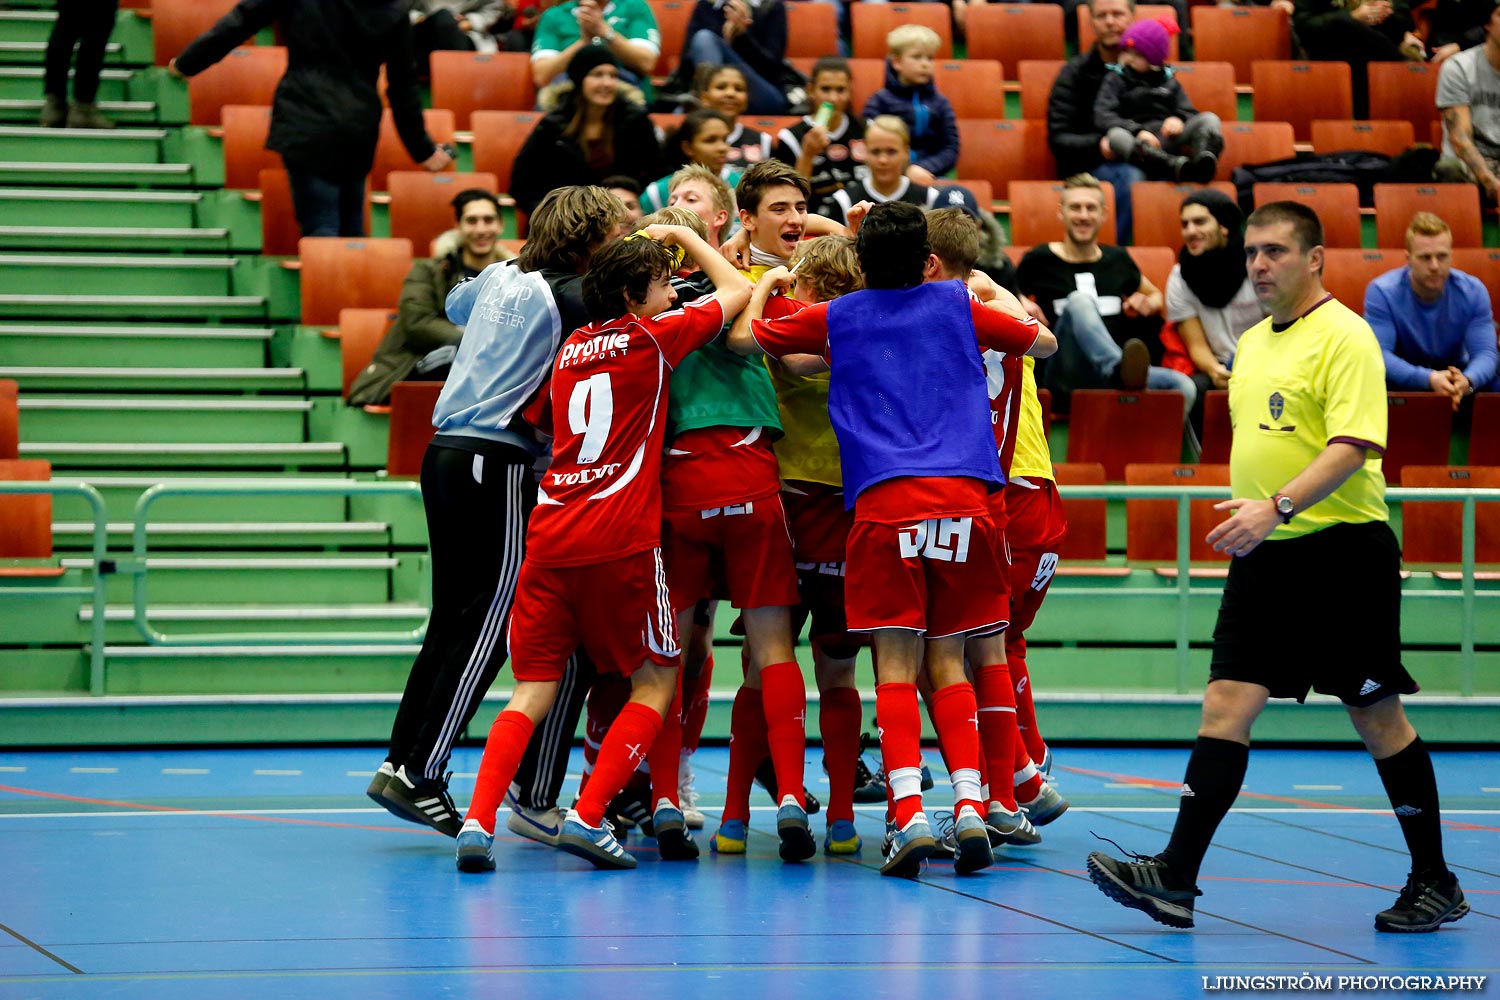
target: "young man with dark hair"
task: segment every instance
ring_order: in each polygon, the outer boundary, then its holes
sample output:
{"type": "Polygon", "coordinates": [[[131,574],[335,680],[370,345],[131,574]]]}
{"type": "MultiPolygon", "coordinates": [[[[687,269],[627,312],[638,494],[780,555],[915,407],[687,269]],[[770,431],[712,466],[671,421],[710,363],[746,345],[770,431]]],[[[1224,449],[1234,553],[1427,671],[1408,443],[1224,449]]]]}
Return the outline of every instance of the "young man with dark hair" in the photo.
{"type": "Polygon", "coordinates": [[[731,331],[731,348],[744,353],[815,354],[831,365],[829,412],[839,442],[843,480],[856,520],[848,542],[846,605],[850,630],[872,633],[877,660],[877,703],[883,758],[895,811],[895,833],[881,873],[911,877],[936,847],[920,795],[920,718],[916,682],[924,661],[934,689],[933,714],[955,789],[956,870],[974,872],[993,862],[980,793],[977,703],[964,673],[964,639],[999,628],[1006,616],[986,493],[1004,482],[990,427],[990,408],[979,348],[1050,355],[1056,341],[1032,321],[1021,321],[983,307],[957,282],[922,283],[930,258],[925,217],[916,206],[890,202],[872,208],[860,231],[857,248],[867,288],[776,320],[760,319],[770,292],[795,280],[787,270],[772,270],[756,287],[745,323],[731,331]]]}
{"type": "Polygon", "coordinates": [[[810,212],[822,212],[823,202],[857,178],[865,161],[864,121],[852,111],[852,70],[847,60],[839,56],[824,56],[815,63],[809,78],[808,97],[813,110],[799,122],[781,130],[773,155],[779,160],[792,166],[810,182],[810,212]],[[830,105],[831,112],[820,111],[823,104],[830,105]]]}
{"type": "Polygon", "coordinates": [[[1213,656],[1198,735],[1186,769],[1176,823],[1167,847],[1158,855],[1125,862],[1094,851],[1087,861],[1090,877],[1105,895],[1170,927],[1193,927],[1199,868],[1216,830],[1240,792],[1247,767],[1251,728],[1270,698],[1304,700],[1311,689],[1339,698],[1375,763],[1411,854],[1412,869],[1394,905],[1374,917],[1378,932],[1429,932],[1470,912],[1462,891],[1444,859],[1438,791],[1429,752],[1405,715],[1400,697],[1419,688],[1400,660],[1400,547],[1388,524],[1381,460],[1388,427],[1383,355],[1367,323],[1323,290],[1322,225],[1314,212],[1298,202],[1264,204],[1249,216],[1244,242],[1248,273],[1269,316],[1240,337],[1229,387],[1233,438],[1230,465],[1232,498],[1215,506],[1233,514],[1206,536],[1215,549],[1232,557],[1213,637],[1213,656]]]}
{"type": "MultiPolygon", "coordinates": [[[[686,227],[652,227],[596,252],[581,286],[590,321],[565,340],[553,368],[550,396],[553,460],[542,480],[507,634],[517,683],[510,702],[491,727],[471,804],[460,834],[456,860],[460,871],[492,871],[495,814],[534,729],[553,702],[568,656],[581,645],[600,670],[631,677],[631,699],[611,725],[589,781],[563,823],[557,846],[604,869],[636,866],[603,824],[604,811],[643,757],[659,756],[658,737],[677,689],[679,649],[660,548],[661,506],[660,469],[668,372],[693,350],[712,339],[748,299],[749,285],[713,248],[686,227]],[[716,293],[676,310],[671,278],[682,257],[669,248],[684,247],[715,283],[716,293]]],[[[663,854],[686,845],[665,839],[656,829],[663,854]]],[[[677,770],[675,744],[661,765],[677,770]]],[[[545,404],[530,411],[541,421],[545,404]]],[[[696,847],[675,856],[697,857],[696,847]]],[[[675,833],[687,838],[679,817],[675,833]]]]}

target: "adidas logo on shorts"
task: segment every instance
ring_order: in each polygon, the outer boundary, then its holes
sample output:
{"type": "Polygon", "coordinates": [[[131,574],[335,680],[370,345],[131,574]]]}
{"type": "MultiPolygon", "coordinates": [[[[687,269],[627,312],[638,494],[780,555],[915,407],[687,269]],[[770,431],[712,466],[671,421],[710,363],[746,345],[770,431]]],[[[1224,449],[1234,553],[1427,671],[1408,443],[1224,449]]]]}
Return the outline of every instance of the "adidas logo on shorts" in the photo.
{"type": "Polygon", "coordinates": [[[1182,787],[1180,797],[1195,797],[1196,794],[1189,784],[1184,783],[1182,787]]]}
{"type": "Polygon", "coordinates": [[[1395,815],[1404,817],[1420,815],[1422,811],[1420,808],[1413,806],[1404,804],[1395,808],[1395,815]]]}
{"type": "Polygon", "coordinates": [[[1381,685],[1373,680],[1367,679],[1362,686],[1359,692],[1359,696],[1365,696],[1379,689],[1381,685]]]}

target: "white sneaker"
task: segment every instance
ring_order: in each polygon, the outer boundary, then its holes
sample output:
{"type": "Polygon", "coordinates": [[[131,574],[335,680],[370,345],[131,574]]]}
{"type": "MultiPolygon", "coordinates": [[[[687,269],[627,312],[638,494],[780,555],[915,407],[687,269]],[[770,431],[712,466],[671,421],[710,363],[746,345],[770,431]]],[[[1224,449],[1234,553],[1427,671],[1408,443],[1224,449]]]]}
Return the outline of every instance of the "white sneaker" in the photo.
{"type": "Polygon", "coordinates": [[[506,821],[507,829],[518,835],[548,846],[556,847],[566,812],[557,806],[544,810],[533,810],[522,806],[512,791],[508,791],[504,802],[510,811],[506,821]]]}
{"type": "Polygon", "coordinates": [[[679,804],[687,826],[691,829],[703,829],[705,822],[705,816],[697,806],[699,796],[694,785],[695,773],[691,765],[691,754],[684,752],[680,758],[679,779],[679,804]]]}

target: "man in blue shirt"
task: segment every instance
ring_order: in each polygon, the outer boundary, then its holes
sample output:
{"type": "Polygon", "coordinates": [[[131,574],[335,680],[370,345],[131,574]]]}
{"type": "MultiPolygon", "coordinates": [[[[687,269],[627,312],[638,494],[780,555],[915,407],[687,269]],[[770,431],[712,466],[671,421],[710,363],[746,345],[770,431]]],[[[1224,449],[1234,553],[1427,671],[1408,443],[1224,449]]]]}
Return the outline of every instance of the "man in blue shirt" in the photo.
{"type": "Polygon", "coordinates": [[[1406,232],[1407,266],[1385,273],[1367,286],[1364,315],[1383,347],[1389,390],[1435,391],[1449,396],[1456,411],[1465,396],[1475,391],[1495,390],[1500,357],[1494,320],[1487,291],[1479,279],[1451,268],[1452,236],[1449,226],[1439,216],[1424,212],[1414,216],[1406,232]]]}

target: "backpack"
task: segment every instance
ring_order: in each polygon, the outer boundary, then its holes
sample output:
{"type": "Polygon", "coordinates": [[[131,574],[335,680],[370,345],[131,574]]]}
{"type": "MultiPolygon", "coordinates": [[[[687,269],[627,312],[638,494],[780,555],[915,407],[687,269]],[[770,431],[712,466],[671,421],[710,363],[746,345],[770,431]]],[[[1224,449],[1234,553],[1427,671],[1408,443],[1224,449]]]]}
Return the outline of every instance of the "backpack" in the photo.
{"type": "Polygon", "coordinates": [[[1257,183],[1353,183],[1358,187],[1361,206],[1373,206],[1374,185],[1378,183],[1430,182],[1439,153],[1431,147],[1416,146],[1395,157],[1362,150],[1352,150],[1324,154],[1300,153],[1291,158],[1259,164],[1249,164],[1235,168],[1231,176],[1241,208],[1248,214],[1254,207],[1253,186],[1257,183]]]}

